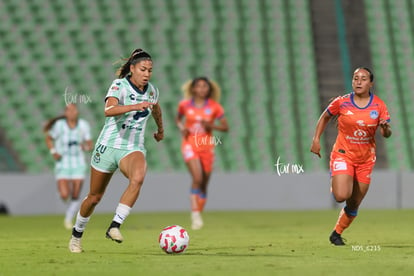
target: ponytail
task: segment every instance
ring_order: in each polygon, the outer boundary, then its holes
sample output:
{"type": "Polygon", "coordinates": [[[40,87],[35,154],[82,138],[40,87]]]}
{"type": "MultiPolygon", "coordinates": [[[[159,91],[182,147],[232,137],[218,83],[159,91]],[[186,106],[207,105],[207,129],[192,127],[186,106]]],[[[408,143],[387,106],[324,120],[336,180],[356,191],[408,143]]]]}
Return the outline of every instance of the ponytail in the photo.
{"type": "Polygon", "coordinates": [[[58,120],[66,118],[66,116],[65,115],[61,115],[56,117],[55,117],[46,122],[46,123],[43,129],[44,132],[48,132],[58,120]]]}
{"type": "Polygon", "coordinates": [[[119,78],[123,78],[130,74],[130,66],[135,64],[143,60],[148,60],[152,61],[150,54],[139,48],[134,50],[130,56],[122,66],[120,66],[116,73],[116,74],[119,78]]]}

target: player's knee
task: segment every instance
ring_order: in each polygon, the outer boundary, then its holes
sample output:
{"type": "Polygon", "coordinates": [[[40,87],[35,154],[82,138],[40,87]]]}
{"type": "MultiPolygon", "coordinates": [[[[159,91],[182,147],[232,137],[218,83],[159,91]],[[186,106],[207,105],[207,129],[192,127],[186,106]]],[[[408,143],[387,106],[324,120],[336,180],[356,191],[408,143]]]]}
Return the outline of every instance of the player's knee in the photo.
{"type": "Polygon", "coordinates": [[[333,195],[336,202],[341,203],[347,200],[348,198],[349,200],[350,195],[349,193],[343,192],[336,192],[338,193],[334,193],[333,195]]]}
{"type": "Polygon", "coordinates": [[[193,175],[193,182],[195,186],[200,187],[201,187],[202,183],[203,183],[203,179],[202,175],[193,175]]]}
{"type": "Polygon", "coordinates": [[[62,193],[61,191],[60,196],[63,201],[67,201],[69,198],[69,193],[62,193]]]}
{"type": "Polygon", "coordinates": [[[92,195],[88,195],[87,200],[88,198],[88,200],[92,206],[96,206],[101,200],[103,196],[103,194],[94,194],[92,195]]]}
{"type": "Polygon", "coordinates": [[[130,189],[131,188],[139,191],[142,185],[143,185],[144,179],[144,175],[138,174],[137,174],[130,177],[129,182],[130,189]]]}

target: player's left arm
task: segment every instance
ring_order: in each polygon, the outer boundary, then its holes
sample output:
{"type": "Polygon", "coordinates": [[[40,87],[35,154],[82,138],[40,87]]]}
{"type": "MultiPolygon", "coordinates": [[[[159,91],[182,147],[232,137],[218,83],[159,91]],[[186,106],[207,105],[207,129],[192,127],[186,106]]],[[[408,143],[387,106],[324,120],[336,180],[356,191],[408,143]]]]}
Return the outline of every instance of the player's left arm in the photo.
{"type": "Polygon", "coordinates": [[[224,116],[217,120],[218,122],[218,124],[213,123],[215,122],[210,123],[205,121],[203,121],[203,124],[205,128],[208,132],[215,130],[225,132],[227,132],[229,129],[228,123],[226,117],[224,117],[224,116]]]}
{"type": "Polygon", "coordinates": [[[164,133],[162,117],[162,112],[159,103],[157,103],[153,105],[152,111],[152,115],[158,128],[157,132],[155,134],[154,132],[154,137],[157,142],[161,141],[164,137],[164,133]]]}
{"type": "Polygon", "coordinates": [[[215,119],[217,120],[209,121],[203,121],[201,122],[206,131],[207,132],[211,132],[214,130],[225,132],[226,132],[230,129],[229,128],[227,120],[225,116],[224,109],[221,105],[217,104],[215,107],[215,119]],[[218,121],[218,124],[215,123],[215,121],[218,121]]]}
{"type": "Polygon", "coordinates": [[[379,123],[381,135],[386,138],[390,137],[392,134],[390,123],[390,116],[388,112],[387,106],[383,103],[380,108],[380,114],[379,119],[380,117],[379,123]]]}

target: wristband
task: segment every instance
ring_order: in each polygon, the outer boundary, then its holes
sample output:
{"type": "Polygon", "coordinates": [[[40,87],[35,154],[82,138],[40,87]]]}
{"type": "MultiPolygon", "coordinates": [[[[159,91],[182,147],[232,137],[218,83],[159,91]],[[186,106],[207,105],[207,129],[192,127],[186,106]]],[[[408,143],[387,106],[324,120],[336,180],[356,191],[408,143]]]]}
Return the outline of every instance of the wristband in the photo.
{"type": "Polygon", "coordinates": [[[51,148],[50,150],[50,154],[54,155],[54,154],[58,153],[57,152],[55,148],[51,148]]]}

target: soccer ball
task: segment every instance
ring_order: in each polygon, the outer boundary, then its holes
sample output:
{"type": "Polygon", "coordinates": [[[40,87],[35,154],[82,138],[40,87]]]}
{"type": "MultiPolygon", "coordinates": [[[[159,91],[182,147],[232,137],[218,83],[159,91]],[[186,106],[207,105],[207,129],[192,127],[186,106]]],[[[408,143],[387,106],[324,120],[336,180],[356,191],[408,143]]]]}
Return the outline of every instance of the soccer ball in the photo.
{"type": "Polygon", "coordinates": [[[182,227],[178,225],[174,225],[166,227],[162,230],[159,236],[159,243],[160,247],[165,253],[170,254],[180,254],[185,252],[188,247],[189,241],[189,236],[186,230],[182,227]]]}

